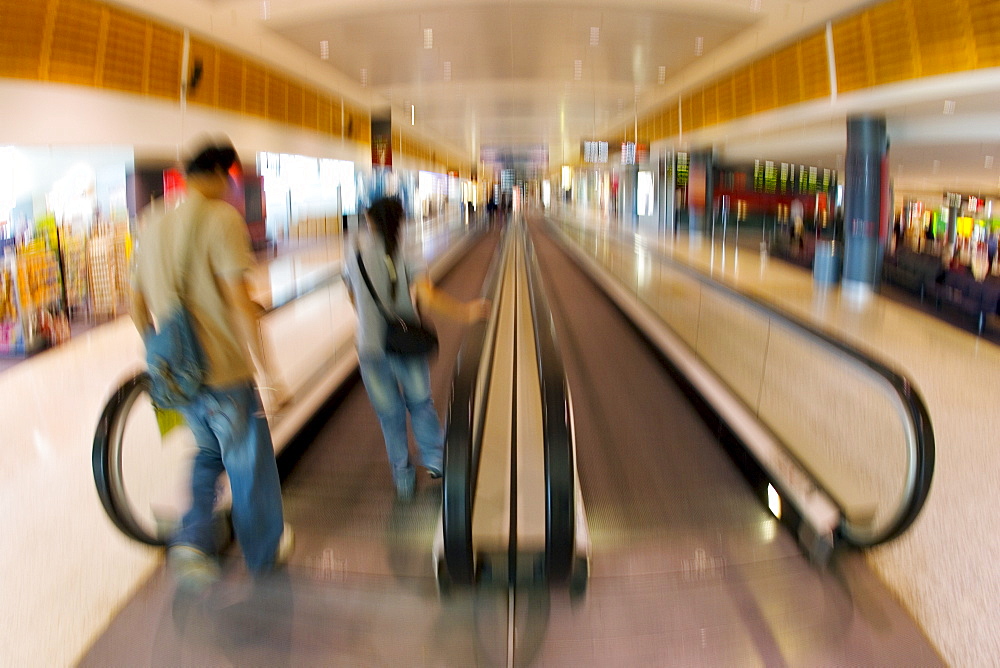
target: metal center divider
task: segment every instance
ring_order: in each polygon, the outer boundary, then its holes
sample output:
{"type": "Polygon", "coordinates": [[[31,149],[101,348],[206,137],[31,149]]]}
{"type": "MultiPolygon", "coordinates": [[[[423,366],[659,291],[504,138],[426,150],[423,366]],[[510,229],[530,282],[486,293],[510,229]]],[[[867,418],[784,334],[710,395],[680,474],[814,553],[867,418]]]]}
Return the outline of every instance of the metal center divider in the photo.
{"type": "Polygon", "coordinates": [[[442,589],[450,583],[471,584],[484,580],[510,584],[527,579],[571,583],[577,591],[585,584],[589,568],[589,538],[576,469],[571,402],[536,259],[522,220],[514,220],[506,230],[502,250],[495,259],[483,294],[493,298],[493,311],[488,322],[471,328],[459,356],[447,425],[445,473],[442,518],[434,550],[436,570],[442,589]]]}

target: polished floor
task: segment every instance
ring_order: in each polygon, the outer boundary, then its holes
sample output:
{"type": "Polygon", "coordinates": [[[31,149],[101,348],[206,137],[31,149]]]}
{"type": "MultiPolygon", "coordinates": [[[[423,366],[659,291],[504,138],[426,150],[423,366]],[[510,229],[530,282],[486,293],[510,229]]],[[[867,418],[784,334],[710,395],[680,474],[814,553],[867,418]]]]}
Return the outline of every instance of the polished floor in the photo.
{"type": "Polygon", "coordinates": [[[960,327],[912,305],[875,294],[863,299],[842,292],[839,286],[816,283],[808,270],[770,257],[754,238],[739,244],[730,236],[665,235],[642,226],[624,231],[618,222],[586,212],[555,210],[551,218],[585,224],[616,234],[637,235],[633,250],[637,256],[651,249],[695,268],[722,283],[791,314],[838,339],[846,341],[905,374],[924,399],[933,424],[937,454],[935,473],[928,500],[915,524],[900,538],[866,553],[865,561],[910,611],[950,665],[994,665],[1000,661],[1000,639],[995,632],[991,611],[1000,611],[1000,571],[995,566],[995,555],[1000,553],[1000,523],[992,509],[1000,505],[1000,485],[996,474],[1000,435],[1000,347],[964,327],[960,327]]]}
{"type": "MultiPolygon", "coordinates": [[[[96,493],[90,460],[95,430],[104,405],[115,389],[143,366],[143,347],[129,317],[121,317],[81,333],[62,345],[33,356],[0,373],[0,421],[4,426],[4,447],[0,453],[0,499],[5,510],[0,521],[3,548],[0,552],[0,572],[4,573],[0,597],[0,662],[6,665],[73,665],[121,606],[134,595],[162,564],[163,550],[146,547],[126,538],[109,521],[96,493]]],[[[272,262],[262,263],[253,279],[255,297],[270,305],[270,294],[288,294],[290,283],[306,286],[318,277],[338,272],[342,243],[339,237],[324,242],[284,248],[272,262]]],[[[429,262],[464,233],[461,221],[431,221],[420,227],[419,242],[429,262]]],[[[335,325],[349,325],[353,316],[347,297],[340,294],[338,302],[327,307],[342,310],[335,325]]],[[[295,328],[298,308],[283,311],[282,318],[297,336],[309,338],[309,329],[295,328]]],[[[290,356],[303,356],[311,350],[292,351],[290,356]]],[[[306,310],[300,316],[310,323],[312,314],[306,310]]],[[[349,328],[343,346],[351,348],[349,328]]]]}
{"type": "MultiPolygon", "coordinates": [[[[299,530],[300,544],[287,571],[255,585],[245,578],[237,556],[229,555],[223,580],[207,595],[194,601],[175,594],[171,580],[160,572],[142,587],[83,658],[86,667],[121,662],[137,665],[388,665],[495,666],[940,665],[940,658],[905,612],[857,558],[848,558],[826,573],[812,566],[789,535],[759,503],[716,439],[651,351],[596,288],[549,239],[535,235],[576,409],[577,448],[582,486],[593,538],[591,578],[585,596],[574,598],[563,588],[483,586],[438,597],[429,550],[440,502],[440,483],[423,482],[415,504],[394,502],[377,425],[361,386],[353,386],[310,442],[284,483],[288,519],[299,530]],[[612,346],[618,352],[613,359],[600,353],[612,346]]],[[[442,285],[463,299],[475,296],[495,245],[495,233],[475,247],[442,285]]],[[[449,326],[434,374],[435,396],[445,400],[461,331],[449,326]]]]}
{"type": "MultiPolygon", "coordinates": [[[[392,648],[421,665],[475,665],[447,660],[459,656],[486,666],[507,655],[494,627],[508,623],[505,598],[468,599],[439,610],[426,574],[410,580],[407,563],[426,566],[429,525],[437,502],[431,485],[412,508],[396,509],[388,497],[373,496],[370,509],[357,498],[351,515],[322,517],[323,524],[362,534],[401,548],[386,551],[386,572],[358,587],[347,567],[348,559],[320,541],[302,546],[288,580],[257,591],[234,569],[208,606],[173,600],[162,572],[160,551],[137,546],[110,529],[89,479],[90,444],[97,415],[109,390],[141,359],[139,342],[126,319],[102,326],[1,374],[3,424],[11,425],[0,487],[8,512],[0,525],[8,547],[0,558],[6,577],[1,614],[5,661],[18,665],[67,665],[88,651],[88,661],[111,662],[113,643],[94,639],[116,609],[124,613],[108,630],[138,644],[137,651],[154,665],[263,665],[289,663],[281,648],[313,649],[354,647],[354,665],[379,665],[382,649],[364,645],[362,630],[394,628],[406,622],[418,628],[392,648]],[[247,612],[259,604],[281,618],[291,592],[296,611],[294,628],[278,623],[265,628],[247,612]],[[475,642],[447,632],[470,623],[475,642]],[[189,632],[209,643],[175,644],[189,632]],[[454,644],[443,654],[436,643],[454,644]]],[[[894,543],[841,563],[854,576],[838,595],[815,574],[777,558],[763,571],[711,550],[673,554],[702,577],[739,574],[739,582],[766,583],[766,570],[792,583],[795,571],[821,593],[824,615],[843,624],[841,640],[869,624],[884,626],[886,600],[878,592],[885,582],[950,665],[984,665],[1000,659],[990,611],[1000,609],[1000,587],[992,556],[1000,549],[992,511],[1000,500],[992,465],[1000,422],[995,409],[1000,363],[997,347],[931,316],[876,296],[862,303],[845,298],[836,288],[815,285],[809,273],[763,255],[756,249],[653,234],[643,240],[741,290],[770,301],[867,350],[909,374],[929,405],[938,443],[938,469],[930,499],[915,527],[894,543]]],[[[521,598],[525,623],[542,620],[549,630],[529,655],[541,665],[559,665],[561,656],[610,661],[625,631],[613,621],[615,591],[631,591],[650,600],[673,590],[684,614],[698,619],[698,607],[676,575],[651,586],[638,570],[661,552],[652,542],[651,548],[600,560],[583,613],[570,600],[521,598]],[[623,581],[611,566],[617,559],[629,575],[623,581]],[[551,614],[561,605],[567,617],[551,614]]],[[[809,626],[796,606],[779,606],[800,634],[781,636],[774,617],[745,618],[755,597],[745,588],[727,594],[741,639],[722,648],[710,642],[718,626],[691,626],[673,638],[693,652],[712,646],[719,661],[749,647],[755,665],[812,665],[825,644],[796,639],[793,654],[780,638],[809,638],[809,626]]],[[[359,444],[344,461],[366,472],[338,491],[332,479],[319,489],[339,497],[384,479],[377,442],[371,442],[370,427],[344,441],[359,444]]],[[[832,664],[916,665],[905,653],[896,663],[877,642],[862,638],[825,656],[832,664]]],[[[628,520],[641,523],[620,510],[626,498],[611,485],[594,509],[596,544],[628,520]]],[[[581,458],[582,473],[594,488],[603,461],[581,458]]],[[[662,649],[632,665],[672,665],[662,649]]],[[[644,607],[636,604],[625,618],[642,630],[644,607]]],[[[635,406],[628,401],[605,418],[606,439],[616,414],[635,406]]],[[[593,226],[612,226],[602,219],[562,212],[593,226]]],[[[448,374],[435,380],[442,412],[448,374]]],[[[784,537],[776,545],[794,553],[784,537]]]]}

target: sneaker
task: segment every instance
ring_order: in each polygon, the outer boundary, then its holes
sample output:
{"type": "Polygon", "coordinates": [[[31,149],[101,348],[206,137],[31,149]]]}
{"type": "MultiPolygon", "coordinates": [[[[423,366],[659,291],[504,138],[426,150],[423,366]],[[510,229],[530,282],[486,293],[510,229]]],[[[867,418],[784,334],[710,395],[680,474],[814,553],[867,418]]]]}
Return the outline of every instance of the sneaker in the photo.
{"type": "Polygon", "coordinates": [[[443,476],[443,472],[440,467],[430,466],[423,467],[427,470],[428,474],[431,479],[438,479],[443,476]]]}
{"type": "Polygon", "coordinates": [[[172,546],[168,551],[168,565],[177,583],[178,588],[186,592],[193,593],[200,592],[212,585],[219,579],[220,573],[219,566],[213,558],[196,548],[186,545],[172,546]]]}
{"type": "Polygon", "coordinates": [[[276,567],[287,564],[295,548],[295,535],[291,526],[285,522],[282,534],[280,538],[274,562],[276,567]]]}

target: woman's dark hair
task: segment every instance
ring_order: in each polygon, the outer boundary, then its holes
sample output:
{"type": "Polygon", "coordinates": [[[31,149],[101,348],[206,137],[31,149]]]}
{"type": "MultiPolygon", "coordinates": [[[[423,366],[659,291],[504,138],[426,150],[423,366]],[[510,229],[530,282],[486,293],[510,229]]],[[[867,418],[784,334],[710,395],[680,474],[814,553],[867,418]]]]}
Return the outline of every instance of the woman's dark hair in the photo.
{"type": "Polygon", "coordinates": [[[374,201],[366,211],[373,228],[384,240],[386,252],[391,258],[395,258],[398,247],[405,214],[401,201],[396,197],[383,197],[374,201]]]}

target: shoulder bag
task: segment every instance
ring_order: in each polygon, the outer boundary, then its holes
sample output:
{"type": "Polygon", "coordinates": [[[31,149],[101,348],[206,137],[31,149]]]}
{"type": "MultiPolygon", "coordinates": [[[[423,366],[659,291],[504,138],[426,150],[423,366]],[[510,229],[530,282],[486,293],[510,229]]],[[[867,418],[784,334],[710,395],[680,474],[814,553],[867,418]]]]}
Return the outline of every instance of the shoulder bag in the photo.
{"type": "Polygon", "coordinates": [[[433,329],[418,322],[412,322],[388,310],[377,293],[365,268],[359,251],[356,256],[361,275],[380,312],[387,323],[386,344],[387,352],[402,355],[415,355],[422,356],[434,353],[438,347],[438,338],[436,333],[433,329]]]}
{"type": "MultiPolygon", "coordinates": [[[[194,330],[191,315],[186,305],[188,282],[193,252],[192,242],[196,227],[189,234],[183,270],[181,274],[181,284],[177,292],[178,300],[173,310],[161,320],[157,329],[150,328],[144,337],[148,370],[151,380],[150,394],[155,406],[161,409],[176,409],[190,404],[204,386],[206,371],[204,352],[194,330]]],[[[198,225],[199,221],[195,220],[193,224],[198,225]]]]}

